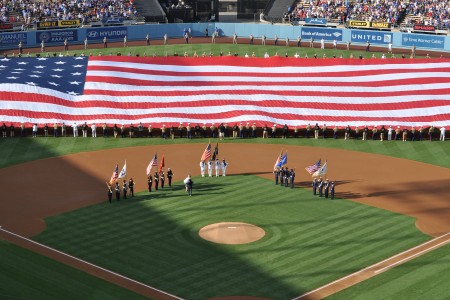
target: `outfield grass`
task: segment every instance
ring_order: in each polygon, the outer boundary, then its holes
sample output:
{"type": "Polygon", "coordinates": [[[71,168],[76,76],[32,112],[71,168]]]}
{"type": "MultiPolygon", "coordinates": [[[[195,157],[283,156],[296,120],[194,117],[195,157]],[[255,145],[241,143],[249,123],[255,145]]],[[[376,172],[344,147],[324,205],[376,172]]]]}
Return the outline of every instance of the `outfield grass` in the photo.
{"type": "Polygon", "coordinates": [[[149,194],[145,192],[134,199],[111,204],[103,203],[46,219],[47,227],[35,240],[150,285],[188,299],[205,299],[209,297],[232,295],[248,295],[281,299],[289,299],[430,239],[415,228],[413,218],[345,200],[327,200],[312,196],[310,191],[298,188],[293,190],[275,185],[269,180],[249,175],[214,178],[194,178],[194,197],[187,197],[182,185],[149,194]],[[238,221],[258,225],[266,231],[266,236],[259,241],[245,245],[219,245],[202,240],[198,235],[198,230],[205,225],[224,221],[238,221]]]}
{"type": "Polygon", "coordinates": [[[144,299],[146,298],[132,292],[81,271],[75,269],[33,252],[1,240],[0,241],[0,299],[7,300],[27,299],[40,300],[52,300],[71,299],[75,300],[86,299],[99,299],[97,300],[114,299],[120,300],[127,299],[144,299]]]}
{"type": "MultiPolygon", "coordinates": [[[[0,167],[4,167],[33,160],[80,152],[137,146],[163,144],[207,143],[209,139],[196,139],[190,140],[186,139],[164,140],[160,138],[144,138],[124,139],[120,138],[116,139],[110,138],[50,138],[38,138],[34,139],[28,138],[0,139],[0,167]]],[[[222,143],[248,143],[314,146],[328,148],[335,148],[372,153],[418,161],[443,167],[450,168],[450,142],[429,141],[415,142],[388,141],[382,142],[378,140],[374,141],[349,140],[339,139],[319,139],[293,138],[283,139],[279,138],[269,139],[255,138],[257,139],[238,139],[228,138],[222,143]]]]}
{"type": "MultiPolygon", "coordinates": [[[[143,56],[173,56],[176,52],[179,56],[183,56],[186,51],[191,58],[195,51],[200,57],[204,52],[208,55],[219,56],[222,51],[224,56],[229,54],[243,56],[247,53],[250,57],[254,51],[256,57],[263,57],[266,52],[271,56],[277,54],[284,57],[287,53],[289,57],[293,57],[296,52],[302,59],[306,55],[311,59],[315,54],[320,58],[326,57],[330,58],[334,56],[348,58],[352,53],[355,58],[361,56],[364,58],[371,58],[374,54],[377,58],[381,58],[382,53],[370,52],[366,52],[362,50],[324,49],[317,48],[301,47],[293,47],[279,46],[267,45],[269,46],[242,44],[234,45],[230,43],[219,44],[212,44],[206,43],[204,44],[190,44],[158,45],[144,46],[122,47],[103,49],[74,50],[62,53],[71,56],[75,54],[79,55],[81,54],[98,56],[116,55],[119,53],[124,56],[129,55],[134,56],[138,55],[143,56]]],[[[395,55],[399,58],[401,54],[395,55]]],[[[387,57],[391,57],[390,53],[387,57]]],[[[146,43],[143,40],[142,44],[146,43]]]]}
{"type": "Polygon", "coordinates": [[[450,278],[450,244],[449,244],[399,266],[350,288],[349,288],[327,298],[331,300],[359,299],[363,300],[378,299],[430,299],[439,300],[450,299],[450,290],[449,286],[450,278]]]}

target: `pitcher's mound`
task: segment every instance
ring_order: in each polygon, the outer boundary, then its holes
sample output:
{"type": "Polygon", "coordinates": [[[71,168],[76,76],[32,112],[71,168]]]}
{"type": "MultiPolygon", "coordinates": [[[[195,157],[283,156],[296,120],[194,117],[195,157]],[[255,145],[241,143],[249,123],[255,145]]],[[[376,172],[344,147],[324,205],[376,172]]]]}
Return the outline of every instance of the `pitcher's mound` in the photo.
{"type": "Polygon", "coordinates": [[[250,243],[256,241],[260,239],[265,236],[265,231],[261,228],[257,226],[251,224],[236,222],[222,222],[208,225],[200,229],[199,234],[203,239],[213,242],[217,243],[226,244],[241,244],[250,243]]]}

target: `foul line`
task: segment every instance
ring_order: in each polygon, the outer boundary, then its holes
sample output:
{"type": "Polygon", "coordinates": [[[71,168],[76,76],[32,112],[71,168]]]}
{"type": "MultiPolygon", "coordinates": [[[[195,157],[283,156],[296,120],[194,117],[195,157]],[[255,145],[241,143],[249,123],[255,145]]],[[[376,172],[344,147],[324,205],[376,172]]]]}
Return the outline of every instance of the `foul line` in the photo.
{"type": "MultiPolygon", "coordinates": [[[[293,300],[300,299],[318,291],[344,280],[348,278],[375,267],[376,266],[385,262],[393,259],[404,254],[405,253],[409,252],[440,239],[445,236],[450,235],[450,232],[447,233],[424,243],[409,249],[397,254],[382,261],[374,264],[358,271],[350,274],[346,276],[331,282],[325,285],[315,289],[300,296],[292,299],[293,300]]],[[[431,250],[436,247],[449,242],[449,240],[440,243],[430,248],[423,250],[418,253],[408,257],[408,258],[413,257],[424,252],[431,250]]],[[[377,273],[387,268],[387,267],[373,272],[377,273]]],[[[390,265],[391,266],[400,263],[398,262],[390,265]]],[[[404,261],[406,258],[400,261],[404,261]]]]}
{"type": "MultiPolygon", "coordinates": [[[[0,231],[2,231],[36,245],[47,249],[65,256],[93,267],[119,277],[137,284],[150,289],[161,293],[179,300],[184,300],[184,299],[163,291],[145,284],[120,274],[101,267],[86,261],[73,256],[53,248],[37,242],[4,229],[0,225],[0,231]]],[[[95,275],[89,274],[93,277],[95,275]]]]}

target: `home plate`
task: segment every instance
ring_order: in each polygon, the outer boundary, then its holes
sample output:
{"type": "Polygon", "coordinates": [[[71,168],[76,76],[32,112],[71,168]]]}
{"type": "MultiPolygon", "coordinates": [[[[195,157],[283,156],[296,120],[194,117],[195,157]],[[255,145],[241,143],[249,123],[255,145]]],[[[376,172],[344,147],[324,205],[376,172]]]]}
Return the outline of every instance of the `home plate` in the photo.
{"type": "Polygon", "coordinates": [[[256,241],[260,239],[265,236],[265,231],[261,228],[252,224],[236,222],[222,222],[208,225],[200,229],[199,234],[203,239],[216,243],[227,244],[243,244],[250,243],[256,241]]]}

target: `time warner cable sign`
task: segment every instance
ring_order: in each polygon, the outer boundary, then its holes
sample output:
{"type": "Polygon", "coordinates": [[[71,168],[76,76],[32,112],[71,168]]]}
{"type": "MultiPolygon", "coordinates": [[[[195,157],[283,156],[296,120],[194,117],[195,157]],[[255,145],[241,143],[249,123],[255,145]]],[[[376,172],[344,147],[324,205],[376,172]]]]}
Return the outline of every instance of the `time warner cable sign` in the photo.
{"type": "Polygon", "coordinates": [[[364,30],[351,30],[351,42],[358,43],[366,43],[367,41],[371,44],[382,44],[386,45],[390,43],[392,43],[393,38],[393,34],[391,33],[374,31],[364,30]]]}
{"type": "Polygon", "coordinates": [[[423,48],[444,49],[445,37],[432,35],[407,34],[403,34],[402,37],[402,46],[405,46],[412,47],[413,45],[417,47],[423,48]]]}
{"type": "Polygon", "coordinates": [[[128,27],[112,27],[108,28],[97,28],[87,29],[86,36],[89,41],[102,40],[103,40],[105,36],[108,40],[113,40],[122,39],[126,36],[128,35],[127,28],[128,27]]]}
{"type": "Polygon", "coordinates": [[[302,27],[301,30],[301,35],[302,39],[309,40],[312,38],[316,41],[323,39],[328,41],[332,41],[334,40],[338,41],[342,41],[342,35],[343,37],[342,30],[340,29],[322,28],[306,27],[302,27]]]}

